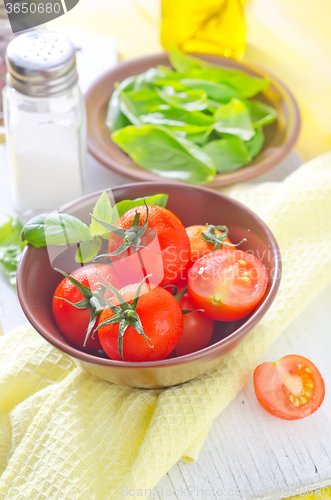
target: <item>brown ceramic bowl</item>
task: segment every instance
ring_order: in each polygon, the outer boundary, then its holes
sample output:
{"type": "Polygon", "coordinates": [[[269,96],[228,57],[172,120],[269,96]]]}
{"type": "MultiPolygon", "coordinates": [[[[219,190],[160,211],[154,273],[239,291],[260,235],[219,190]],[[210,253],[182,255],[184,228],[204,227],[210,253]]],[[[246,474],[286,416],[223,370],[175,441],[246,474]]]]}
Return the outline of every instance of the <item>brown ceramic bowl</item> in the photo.
{"type": "MultiPolygon", "coordinates": [[[[239,241],[246,236],[247,241],[241,245],[241,249],[251,251],[260,258],[267,270],[269,278],[267,291],[262,301],[248,317],[236,322],[217,322],[214,333],[209,346],[202,350],[185,356],[154,362],[128,362],[116,361],[79,350],[63,337],[54,320],[51,307],[52,297],[56,287],[63,277],[51,267],[48,251],[45,247],[38,249],[30,245],[25,248],[18,272],[18,291],[19,299],[25,314],[30,322],[43,337],[59,349],[74,358],[82,368],[101,378],[115,383],[144,388],[155,388],[176,385],[192,379],[206,372],[220,363],[226,354],[237,346],[266,313],[274,299],[280,283],[281,265],[279,249],[276,241],[269,229],[258,216],[241,204],[219,193],[203,188],[185,185],[157,182],[159,183],[139,183],[120,186],[112,190],[116,202],[125,199],[130,199],[162,192],[169,194],[168,208],[178,216],[185,226],[196,224],[223,224],[228,225],[232,241],[239,241]]],[[[100,193],[95,193],[67,205],[63,211],[78,217],[86,223],[90,222],[90,214],[100,193]]],[[[78,267],[73,258],[77,247],[73,246],[67,250],[56,248],[61,252],[53,262],[53,266],[70,272],[78,267]]]]}
{"type": "MultiPolygon", "coordinates": [[[[249,165],[229,173],[223,174],[217,174],[213,182],[206,185],[213,188],[241,182],[258,176],[276,166],[293,148],[300,130],[300,115],[298,107],[292,94],[281,82],[264,70],[231,59],[213,56],[198,56],[211,63],[242,70],[251,75],[266,78],[271,82],[269,89],[257,95],[256,99],[275,108],[278,113],[278,119],[273,123],[264,127],[265,143],[261,152],[249,165]]],[[[105,123],[109,100],[114,89],[114,83],[122,81],[129,76],[136,75],[158,65],[171,66],[167,53],[163,53],[138,59],[120,64],[96,81],[85,96],[88,122],[88,148],[91,154],[104,165],[119,174],[140,181],[162,181],[162,177],[141,168],[113,142],[110,136],[110,132],[105,123]]],[[[169,182],[168,178],[163,182],[169,182]]],[[[170,182],[181,182],[176,180],[170,182]]]]}

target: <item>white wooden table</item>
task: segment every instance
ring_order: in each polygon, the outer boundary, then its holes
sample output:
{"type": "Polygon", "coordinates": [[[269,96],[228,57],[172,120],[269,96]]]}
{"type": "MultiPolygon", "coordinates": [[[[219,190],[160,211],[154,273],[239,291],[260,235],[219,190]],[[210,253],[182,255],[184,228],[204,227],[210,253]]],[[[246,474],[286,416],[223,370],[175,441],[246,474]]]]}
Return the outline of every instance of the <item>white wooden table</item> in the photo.
{"type": "MultiPolygon", "coordinates": [[[[169,498],[212,499],[222,499],[282,498],[312,489],[317,484],[331,485],[331,400],[328,389],[331,385],[330,355],[331,351],[331,330],[330,325],[331,285],[320,296],[283,334],[266,355],[265,360],[274,360],[291,353],[301,354],[315,360],[325,379],[327,390],[325,402],[316,414],[302,421],[292,422],[282,421],[271,416],[260,407],[255,397],[251,379],[228,407],[215,421],[196,462],[189,464],[181,462],[174,466],[155,488],[152,497],[161,500],[169,498]]],[[[0,275],[0,324],[5,335],[25,320],[14,289],[0,275]]],[[[88,193],[114,186],[129,181],[112,173],[89,156],[88,161],[88,193]]],[[[5,214],[12,214],[8,185],[8,179],[5,155],[5,145],[0,145],[0,225],[5,221],[5,214]]],[[[279,181],[300,165],[301,159],[293,152],[283,163],[256,181],[279,181]]],[[[331,492],[331,488],[324,493],[331,492]]]]}

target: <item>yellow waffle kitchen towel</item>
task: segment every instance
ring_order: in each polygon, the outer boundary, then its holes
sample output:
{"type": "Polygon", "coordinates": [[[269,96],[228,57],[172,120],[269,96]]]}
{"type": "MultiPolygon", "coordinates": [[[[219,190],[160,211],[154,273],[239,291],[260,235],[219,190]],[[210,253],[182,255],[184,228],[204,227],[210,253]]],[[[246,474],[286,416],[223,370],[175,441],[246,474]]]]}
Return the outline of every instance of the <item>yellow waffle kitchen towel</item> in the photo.
{"type": "Polygon", "coordinates": [[[240,346],[233,351],[219,367],[196,380],[177,387],[161,390],[140,390],[111,384],[96,378],[78,368],[72,360],[42,339],[31,327],[22,328],[0,339],[0,500],[110,500],[120,498],[121,488],[134,488],[139,499],[139,489],[151,489],[180,458],[191,460],[196,458],[213,419],[228,405],[248,378],[270,345],[331,280],[331,153],[307,163],[281,183],[270,183],[251,186],[245,185],[227,189],[228,194],[247,204],[261,216],[276,236],[283,256],[283,278],[279,292],[269,312],[240,346]]]}

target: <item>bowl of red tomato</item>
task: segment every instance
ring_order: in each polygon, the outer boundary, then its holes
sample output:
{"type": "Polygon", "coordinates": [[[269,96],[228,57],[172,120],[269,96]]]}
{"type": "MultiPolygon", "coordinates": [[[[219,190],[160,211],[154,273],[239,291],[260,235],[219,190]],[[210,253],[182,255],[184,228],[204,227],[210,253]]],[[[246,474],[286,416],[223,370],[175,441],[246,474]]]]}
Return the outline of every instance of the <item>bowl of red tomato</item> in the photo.
{"type": "Polygon", "coordinates": [[[125,185],[106,190],[118,204],[124,200],[144,199],[139,205],[124,211],[114,224],[98,219],[95,207],[102,193],[88,195],[63,207],[61,216],[73,216],[87,225],[93,220],[107,231],[97,256],[86,263],[77,264],[78,245],[68,240],[66,246],[58,247],[27,244],[18,271],[18,294],[23,309],[29,321],[46,340],[71,357],[85,370],[103,379],[114,383],[143,388],[157,388],[177,385],[193,379],[215,367],[243,340],[266,313],[275,298],[281,279],[281,262],[279,248],[271,231],[257,215],[240,203],[220,193],[203,188],[169,183],[149,182],[125,185]],[[155,193],[164,193],[168,199],[166,207],[145,203],[155,193]]]}

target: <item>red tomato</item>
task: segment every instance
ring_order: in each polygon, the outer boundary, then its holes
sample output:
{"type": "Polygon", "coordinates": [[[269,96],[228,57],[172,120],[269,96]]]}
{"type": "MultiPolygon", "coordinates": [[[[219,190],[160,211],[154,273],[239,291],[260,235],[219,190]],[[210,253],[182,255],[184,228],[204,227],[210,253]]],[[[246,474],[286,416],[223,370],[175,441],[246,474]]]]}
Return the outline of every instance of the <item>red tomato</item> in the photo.
{"type": "MultiPolygon", "coordinates": [[[[77,303],[85,298],[79,291],[67,278],[64,278],[57,287],[54,294],[52,304],[53,314],[56,322],[59,328],[65,337],[77,347],[95,351],[101,349],[99,339],[96,333],[92,339],[95,328],[87,341],[85,348],[83,346],[90,318],[90,312],[88,308],[84,309],[79,309],[56,297],[62,297],[73,303],[77,303]]],[[[97,273],[114,286],[118,287],[118,281],[113,268],[107,265],[99,264],[89,264],[76,270],[69,274],[78,281],[89,288],[94,291],[99,287],[94,283],[101,282],[100,278],[95,274],[97,273]]]]}
{"type": "Polygon", "coordinates": [[[259,402],[268,412],[277,417],[288,420],[294,420],[303,418],[308,416],[315,412],[321,405],[324,399],[325,393],[325,388],[324,381],[320,373],[314,364],[304,357],[297,355],[288,355],[275,362],[267,362],[263,363],[256,368],[254,374],[254,386],[256,395],[259,402]]]}
{"type": "MultiPolygon", "coordinates": [[[[111,257],[121,275],[124,284],[129,284],[141,281],[144,276],[148,274],[152,274],[151,282],[161,286],[169,284],[175,283],[180,275],[187,267],[190,257],[190,249],[189,240],[184,227],[180,220],[170,211],[164,208],[157,206],[148,206],[149,212],[149,218],[148,227],[142,239],[141,244],[148,248],[137,250],[132,246],[118,256],[111,257]]],[[[114,224],[118,227],[126,229],[130,228],[137,211],[140,213],[140,226],[146,221],[146,206],[141,206],[128,211],[114,224]]],[[[108,249],[109,253],[116,251],[123,241],[111,232],[108,249]]]]}
{"type": "MultiPolygon", "coordinates": [[[[186,228],[190,243],[191,256],[190,261],[190,267],[199,259],[208,253],[214,251],[214,243],[208,243],[203,237],[201,233],[204,231],[208,231],[208,227],[201,225],[194,225],[186,228]]],[[[225,246],[221,246],[220,250],[228,249],[232,249],[234,247],[225,246]]],[[[216,229],[214,233],[221,236],[222,232],[216,229]]],[[[233,243],[227,238],[223,241],[229,244],[233,243]]]]}
{"type": "MultiPolygon", "coordinates": [[[[212,336],[214,325],[214,321],[210,318],[206,316],[201,312],[196,311],[183,315],[183,328],[181,336],[177,345],[176,346],[176,356],[180,356],[201,350],[207,346],[212,336]]],[[[188,310],[194,311],[195,307],[187,292],[179,301],[179,305],[183,311],[188,310]]]]}
{"type": "MultiPolygon", "coordinates": [[[[144,284],[137,304],[136,311],[140,319],[145,335],[149,338],[148,342],[152,347],[149,346],[144,338],[130,325],[124,333],[123,342],[123,361],[153,361],[165,359],[175,347],[180,337],[183,326],[183,316],[179,305],[175,298],[166,290],[158,286],[152,289],[148,285],[144,284]]],[[[101,344],[105,352],[111,359],[121,360],[118,347],[119,323],[102,326],[98,331],[101,344]]],[[[128,304],[132,303],[138,284],[132,284],[121,289],[120,293],[124,299],[128,304]]],[[[109,308],[105,308],[101,314],[99,320],[99,324],[115,315],[109,308]]],[[[115,299],[111,301],[116,305],[119,305],[115,299]]]]}
{"type": "Polygon", "coordinates": [[[219,250],[207,254],[197,261],[190,270],[188,276],[188,288],[191,299],[197,308],[204,309],[206,315],[213,319],[223,321],[233,321],[243,318],[252,311],[261,300],[267,288],[268,278],[266,270],[261,262],[251,254],[238,250],[219,250]]]}

